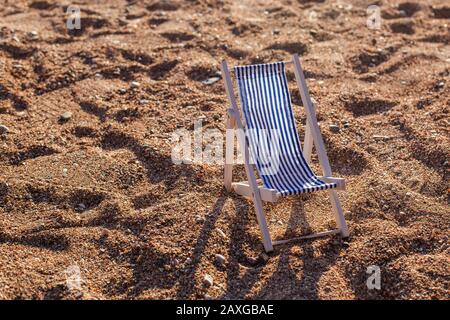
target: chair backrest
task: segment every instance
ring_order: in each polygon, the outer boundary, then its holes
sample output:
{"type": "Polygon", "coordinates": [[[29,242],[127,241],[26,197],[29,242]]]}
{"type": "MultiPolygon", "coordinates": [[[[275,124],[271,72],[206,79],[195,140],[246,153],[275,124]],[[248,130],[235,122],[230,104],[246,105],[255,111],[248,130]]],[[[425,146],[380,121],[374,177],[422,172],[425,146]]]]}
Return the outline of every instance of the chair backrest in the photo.
{"type": "Polygon", "coordinates": [[[249,142],[250,154],[254,162],[266,188],[281,190],[285,193],[294,193],[300,189],[316,189],[316,177],[302,154],[300,142],[296,128],[287,81],[284,61],[275,63],[243,66],[236,66],[234,70],[238,85],[238,90],[245,121],[246,136],[249,142]]]}

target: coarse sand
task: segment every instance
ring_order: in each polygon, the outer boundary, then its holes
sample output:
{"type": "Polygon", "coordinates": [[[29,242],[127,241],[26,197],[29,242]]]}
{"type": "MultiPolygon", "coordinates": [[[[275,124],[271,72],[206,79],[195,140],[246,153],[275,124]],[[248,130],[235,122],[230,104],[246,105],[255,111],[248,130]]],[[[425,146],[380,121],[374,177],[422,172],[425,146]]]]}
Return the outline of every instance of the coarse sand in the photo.
{"type": "MultiPolygon", "coordinates": [[[[449,299],[449,207],[450,7],[448,1],[377,1],[381,17],[379,29],[368,28],[367,21],[378,9],[366,10],[373,1],[349,0],[143,1],[139,0],[75,1],[81,10],[81,30],[68,30],[66,25],[68,1],[0,1],[0,299],[449,299]],[[171,135],[177,128],[192,130],[195,120],[203,119],[204,128],[225,130],[227,100],[218,68],[224,58],[232,65],[288,60],[292,54],[299,52],[312,98],[316,101],[318,117],[334,175],[346,179],[348,189],[340,194],[351,238],[331,237],[283,245],[265,257],[252,203],[223,189],[223,166],[200,163],[175,165],[171,159],[171,135]],[[367,268],[374,265],[381,269],[381,290],[367,288],[367,268]]],[[[335,221],[325,192],[291,197],[265,207],[273,240],[334,227],[335,221]]],[[[300,137],[304,136],[305,116],[291,66],[286,67],[300,137]]],[[[241,164],[235,172],[235,181],[246,177],[241,164]]],[[[314,155],[314,170],[320,170],[314,155]]]]}

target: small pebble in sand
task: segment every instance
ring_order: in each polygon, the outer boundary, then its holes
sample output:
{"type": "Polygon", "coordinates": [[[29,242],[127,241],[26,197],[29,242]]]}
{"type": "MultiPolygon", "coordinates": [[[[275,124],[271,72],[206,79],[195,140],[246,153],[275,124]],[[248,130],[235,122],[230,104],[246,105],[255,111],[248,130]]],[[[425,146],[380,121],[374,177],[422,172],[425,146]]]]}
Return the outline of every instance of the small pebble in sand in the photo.
{"type": "Polygon", "coordinates": [[[222,266],[224,265],[226,260],[224,256],[220,254],[216,254],[215,257],[215,259],[218,265],[222,266]]]}
{"type": "Polygon", "coordinates": [[[9,130],[9,128],[8,127],[4,125],[0,125],[0,135],[2,134],[6,134],[9,130]]]}
{"type": "Polygon", "coordinates": [[[141,99],[139,102],[139,104],[144,105],[146,105],[150,103],[150,101],[146,99],[141,99]]]}
{"type": "Polygon", "coordinates": [[[213,279],[211,275],[207,274],[204,276],[203,283],[206,287],[208,287],[212,286],[214,282],[213,283],[213,279]]]}
{"type": "Polygon", "coordinates": [[[204,222],[205,221],[204,217],[203,217],[199,215],[198,214],[195,218],[195,221],[199,224],[204,222]]]}
{"type": "Polygon", "coordinates": [[[131,88],[136,88],[140,87],[140,83],[136,81],[134,81],[130,83],[131,88]]]}
{"type": "Polygon", "coordinates": [[[334,124],[330,124],[329,127],[330,131],[334,133],[339,133],[340,129],[339,126],[338,126],[334,124]]]}
{"type": "Polygon", "coordinates": [[[214,84],[216,82],[220,80],[220,77],[213,77],[209,78],[205,80],[202,81],[203,84],[208,85],[214,84]]]}
{"type": "Polygon", "coordinates": [[[63,176],[67,176],[68,170],[67,168],[63,168],[62,172],[63,170],[63,176]]]}
{"type": "Polygon", "coordinates": [[[28,35],[29,37],[29,38],[34,40],[39,38],[38,32],[36,31],[31,31],[31,33],[30,31],[28,35]]]}
{"type": "Polygon", "coordinates": [[[87,208],[86,207],[83,203],[79,203],[77,206],[77,210],[79,211],[83,211],[87,208]]]}
{"type": "Polygon", "coordinates": [[[388,139],[390,138],[387,136],[377,135],[373,135],[372,138],[377,141],[389,140],[388,139]]]}
{"type": "Polygon", "coordinates": [[[122,89],[119,89],[119,93],[122,94],[124,94],[128,91],[124,88],[120,88],[122,89]]]}
{"type": "Polygon", "coordinates": [[[61,113],[60,120],[63,121],[67,121],[71,119],[72,117],[72,113],[69,111],[64,112],[62,115],[61,113]]]}
{"type": "Polygon", "coordinates": [[[226,238],[226,235],[221,229],[217,228],[217,231],[219,235],[223,238],[226,238]]]}

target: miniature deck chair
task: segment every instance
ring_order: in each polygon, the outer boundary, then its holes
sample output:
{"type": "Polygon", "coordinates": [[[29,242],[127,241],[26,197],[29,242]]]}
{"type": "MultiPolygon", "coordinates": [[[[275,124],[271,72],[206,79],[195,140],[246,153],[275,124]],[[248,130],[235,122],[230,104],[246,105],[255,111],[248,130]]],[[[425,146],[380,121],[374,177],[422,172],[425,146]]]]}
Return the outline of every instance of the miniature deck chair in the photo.
{"type": "Polygon", "coordinates": [[[300,64],[299,57],[295,54],[292,61],[233,67],[237,82],[240,100],[243,111],[244,124],[237,104],[227,63],[223,61],[221,67],[226,90],[231,106],[228,110],[227,125],[227,140],[234,139],[234,129],[237,129],[239,146],[243,158],[248,182],[232,182],[232,175],[234,152],[234,144],[227,141],[224,183],[227,190],[252,199],[255,206],[258,224],[262,234],[265,252],[273,251],[273,246],[296,240],[313,238],[341,233],[342,237],[348,237],[348,230],[336,190],[345,190],[345,179],[332,177],[331,169],[317,121],[315,110],[307,89],[305,78],[300,64]],[[286,240],[272,241],[263,209],[262,201],[275,202],[282,197],[301,193],[318,191],[326,189],[329,195],[337,224],[337,229],[298,237],[286,240]],[[285,70],[285,64],[294,64],[295,76],[307,117],[305,132],[305,139],[302,150],[295,124],[285,70]],[[313,144],[314,143],[320,164],[323,171],[323,176],[316,176],[309,166],[313,144]],[[254,164],[261,179],[256,179],[252,164],[254,164]]]}

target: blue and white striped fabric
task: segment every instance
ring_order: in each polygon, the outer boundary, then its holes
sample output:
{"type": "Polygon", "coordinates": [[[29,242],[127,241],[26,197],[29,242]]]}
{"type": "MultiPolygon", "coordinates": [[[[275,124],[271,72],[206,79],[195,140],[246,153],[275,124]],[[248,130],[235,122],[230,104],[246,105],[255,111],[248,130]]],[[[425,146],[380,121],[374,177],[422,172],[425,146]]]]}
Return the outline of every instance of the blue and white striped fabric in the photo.
{"type": "Polygon", "coordinates": [[[239,94],[246,124],[246,132],[252,160],[256,165],[259,174],[266,188],[274,189],[284,196],[301,193],[336,188],[336,183],[326,183],[318,179],[306,161],[302,153],[299,139],[295,124],[287,82],[284,62],[244,66],[236,66],[234,70],[237,79],[239,94]]]}

